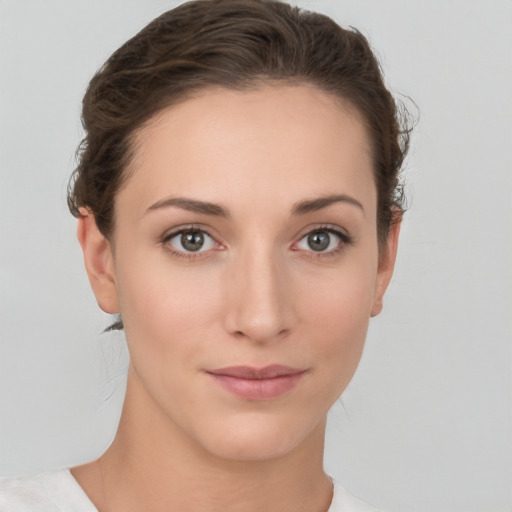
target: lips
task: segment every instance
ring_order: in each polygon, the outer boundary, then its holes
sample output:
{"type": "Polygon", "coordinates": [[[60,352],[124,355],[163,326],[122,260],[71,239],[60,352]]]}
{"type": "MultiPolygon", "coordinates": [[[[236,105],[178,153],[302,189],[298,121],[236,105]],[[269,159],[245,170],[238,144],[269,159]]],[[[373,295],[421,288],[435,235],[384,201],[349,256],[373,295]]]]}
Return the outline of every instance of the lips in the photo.
{"type": "Polygon", "coordinates": [[[261,368],[256,368],[248,366],[234,366],[211,370],[205,372],[218,384],[224,389],[239,397],[251,400],[267,400],[279,397],[289,391],[297,385],[306,372],[306,370],[281,365],[271,365],[261,368]]]}

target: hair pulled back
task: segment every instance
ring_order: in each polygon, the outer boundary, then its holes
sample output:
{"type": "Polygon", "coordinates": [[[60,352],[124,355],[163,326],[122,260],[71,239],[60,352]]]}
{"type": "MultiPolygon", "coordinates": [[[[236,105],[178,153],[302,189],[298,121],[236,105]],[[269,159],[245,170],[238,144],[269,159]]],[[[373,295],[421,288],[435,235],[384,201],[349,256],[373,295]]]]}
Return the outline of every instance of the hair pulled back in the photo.
{"type": "Polygon", "coordinates": [[[356,108],[366,124],[372,147],[378,201],[377,214],[379,242],[385,241],[391,221],[402,212],[399,172],[409,144],[409,130],[401,130],[401,114],[392,96],[385,86],[379,65],[365,37],[355,29],[346,30],[324,15],[303,10],[275,0],[194,0],[162,14],[116,51],[91,80],[83,100],[82,123],[86,134],[78,150],[78,165],[71,178],[68,193],[68,205],[73,215],[80,216],[79,207],[86,207],[94,214],[98,228],[105,237],[111,237],[114,224],[114,199],[123,182],[127,178],[134,136],[143,125],[161,110],[208,86],[218,86],[239,90],[250,89],[264,83],[310,84],[332,94],[356,108]]]}

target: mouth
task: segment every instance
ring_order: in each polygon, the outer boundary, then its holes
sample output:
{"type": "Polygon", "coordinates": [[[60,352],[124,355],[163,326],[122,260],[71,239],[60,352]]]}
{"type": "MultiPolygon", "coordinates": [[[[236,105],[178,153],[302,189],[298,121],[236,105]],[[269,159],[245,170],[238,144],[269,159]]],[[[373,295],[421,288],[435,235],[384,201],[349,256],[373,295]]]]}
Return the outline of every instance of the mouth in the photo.
{"type": "Polygon", "coordinates": [[[280,396],[286,393],[295,387],[303,377],[307,370],[300,369],[281,365],[272,365],[261,368],[256,368],[248,366],[234,366],[211,370],[205,372],[217,383],[224,389],[239,397],[249,400],[269,400],[280,396]]]}

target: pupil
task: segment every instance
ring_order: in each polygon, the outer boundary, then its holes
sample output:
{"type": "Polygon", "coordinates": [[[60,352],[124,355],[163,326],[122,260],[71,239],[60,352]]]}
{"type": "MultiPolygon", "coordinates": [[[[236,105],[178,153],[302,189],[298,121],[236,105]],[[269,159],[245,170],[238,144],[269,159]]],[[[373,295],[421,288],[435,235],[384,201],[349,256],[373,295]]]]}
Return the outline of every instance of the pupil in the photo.
{"type": "Polygon", "coordinates": [[[322,251],[326,249],[329,245],[330,241],[330,235],[326,232],[317,232],[309,235],[308,238],[308,244],[312,250],[317,251],[322,251]]]}
{"type": "Polygon", "coordinates": [[[197,232],[191,232],[183,233],[181,237],[181,241],[182,245],[186,250],[194,252],[200,250],[204,243],[204,237],[201,232],[195,231],[197,232]]]}

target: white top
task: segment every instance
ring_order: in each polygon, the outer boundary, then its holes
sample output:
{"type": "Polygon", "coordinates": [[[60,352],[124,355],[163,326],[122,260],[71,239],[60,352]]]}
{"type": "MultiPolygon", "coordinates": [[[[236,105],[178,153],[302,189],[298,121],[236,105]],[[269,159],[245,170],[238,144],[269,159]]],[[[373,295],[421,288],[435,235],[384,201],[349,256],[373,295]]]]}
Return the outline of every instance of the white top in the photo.
{"type": "MultiPolygon", "coordinates": [[[[33,476],[14,478],[0,477],[0,512],[98,512],[83,490],[67,468],[43,473],[33,476]]],[[[349,494],[340,484],[335,483],[333,500],[327,512],[378,512],[378,511],[349,494]]]]}

